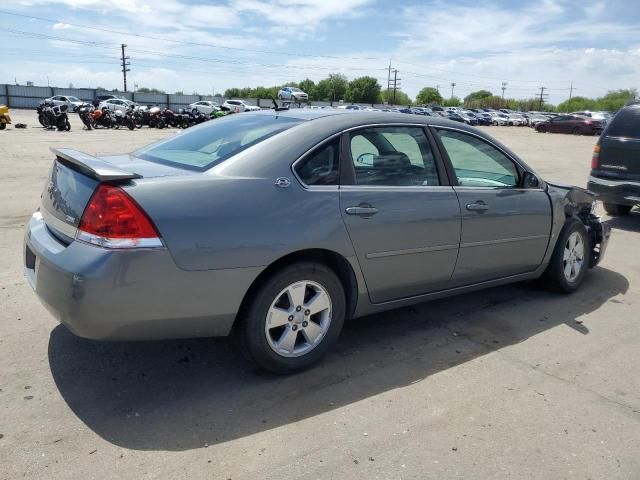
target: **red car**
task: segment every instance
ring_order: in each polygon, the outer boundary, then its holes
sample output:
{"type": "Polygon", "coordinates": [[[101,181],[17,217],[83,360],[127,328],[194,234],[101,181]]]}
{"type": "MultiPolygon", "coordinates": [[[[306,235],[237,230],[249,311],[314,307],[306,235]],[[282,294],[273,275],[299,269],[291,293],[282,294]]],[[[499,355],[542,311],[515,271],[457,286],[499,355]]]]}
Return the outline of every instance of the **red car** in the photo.
{"type": "Polygon", "coordinates": [[[588,134],[592,135],[601,133],[603,128],[602,122],[591,118],[577,115],[572,115],[562,115],[552,118],[547,121],[538,123],[535,128],[538,132],[543,133],[549,132],[552,133],[570,133],[578,135],[588,134]]]}

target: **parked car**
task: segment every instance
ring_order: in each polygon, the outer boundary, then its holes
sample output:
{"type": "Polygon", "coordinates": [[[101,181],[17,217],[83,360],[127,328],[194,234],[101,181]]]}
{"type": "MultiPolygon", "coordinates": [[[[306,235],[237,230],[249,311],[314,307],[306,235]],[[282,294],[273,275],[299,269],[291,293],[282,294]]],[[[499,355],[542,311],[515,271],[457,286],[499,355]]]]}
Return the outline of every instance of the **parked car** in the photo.
{"type": "Polygon", "coordinates": [[[130,100],[124,99],[112,98],[114,99],[108,99],[104,101],[99,103],[98,108],[101,109],[106,108],[113,112],[118,111],[137,110],[141,109],[144,110],[148,108],[146,106],[142,106],[130,100]]]}
{"type": "Polygon", "coordinates": [[[92,103],[94,107],[98,107],[100,103],[110,99],[120,98],[114,95],[98,95],[100,96],[96,96],[92,103]]]}
{"type": "Polygon", "coordinates": [[[200,101],[190,104],[187,108],[189,112],[195,113],[195,111],[199,111],[199,112],[204,114],[209,115],[214,111],[219,110],[219,104],[214,101],[200,101]]]}
{"type": "Polygon", "coordinates": [[[508,125],[509,123],[509,115],[501,112],[492,112],[492,124],[496,126],[501,126],[508,125]]]}
{"type": "Polygon", "coordinates": [[[479,130],[443,119],[378,112],[347,112],[299,109],[231,115],[200,125],[127,155],[96,157],[70,149],[53,149],[55,158],[37,210],[26,225],[23,259],[27,280],[48,310],[76,335],[101,340],[133,340],[228,335],[233,331],[246,355],[264,369],[286,374],[312,365],[337,341],[344,320],[460,293],[544,276],[546,286],[567,294],[578,289],[588,271],[604,257],[610,228],[592,214],[594,196],[584,189],[547,182],[505,146],[479,130]]]}
{"type": "Polygon", "coordinates": [[[545,115],[539,114],[534,114],[529,117],[529,126],[534,127],[539,123],[549,121],[550,117],[545,115]]]}
{"type": "Polygon", "coordinates": [[[523,115],[519,114],[508,114],[508,118],[507,125],[512,126],[521,126],[528,125],[528,121],[523,115]]]}
{"type": "Polygon", "coordinates": [[[260,107],[247,104],[243,100],[235,99],[230,100],[226,100],[222,106],[232,112],[237,113],[247,111],[256,111],[260,110],[260,107]]]}
{"type": "Polygon", "coordinates": [[[300,89],[295,87],[285,86],[278,93],[278,98],[282,100],[289,100],[296,103],[308,102],[308,94],[300,89]]]}
{"type": "Polygon", "coordinates": [[[606,212],[611,215],[625,215],[629,213],[634,205],[640,204],[640,102],[622,108],[608,123],[595,147],[592,159],[588,188],[598,195],[598,199],[603,201],[606,212]]]}
{"type": "Polygon", "coordinates": [[[484,126],[491,125],[491,121],[490,118],[488,118],[484,117],[477,113],[472,111],[463,111],[462,113],[467,116],[471,118],[476,120],[476,124],[484,126]]]}
{"type": "Polygon", "coordinates": [[[538,132],[543,133],[549,132],[552,133],[570,133],[578,135],[589,134],[597,134],[601,133],[603,126],[600,121],[576,115],[560,115],[550,119],[545,122],[539,122],[535,128],[538,132]]]}
{"type": "Polygon", "coordinates": [[[78,98],[74,96],[55,95],[40,102],[42,104],[49,103],[55,106],[67,105],[67,111],[75,112],[84,102],[78,98]]]}

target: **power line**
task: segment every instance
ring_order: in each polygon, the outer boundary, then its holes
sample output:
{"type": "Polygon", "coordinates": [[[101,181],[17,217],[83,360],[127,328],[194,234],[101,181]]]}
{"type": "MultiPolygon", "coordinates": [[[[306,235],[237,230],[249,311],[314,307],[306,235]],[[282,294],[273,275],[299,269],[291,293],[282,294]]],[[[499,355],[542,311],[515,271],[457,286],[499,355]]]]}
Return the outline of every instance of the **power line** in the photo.
{"type": "Polygon", "coordinates": [[[57,19],[46,18],[4,10],[0,8],[0,13],[10,15],[37,20],[49,23],[61,23],[79,28],[115,34],[162,41],[195,46],[217,48],[229,50],[249,52],[253,53],[281,55],[303,57],[359,60],[379,60],[381,57],[350,57],[310,54],[295,52],[274,51],[233,47],[219,44],[199,42],[195,42],[164,37],[134,33],[106,28],[79,24],[57,19]]]}

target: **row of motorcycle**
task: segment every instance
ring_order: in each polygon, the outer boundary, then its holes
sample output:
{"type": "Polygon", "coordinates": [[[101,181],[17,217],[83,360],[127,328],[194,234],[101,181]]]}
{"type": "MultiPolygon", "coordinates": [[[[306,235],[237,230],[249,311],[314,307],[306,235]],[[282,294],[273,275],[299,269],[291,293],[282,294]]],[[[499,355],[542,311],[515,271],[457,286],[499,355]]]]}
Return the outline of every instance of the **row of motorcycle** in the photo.
{"type": "Polygon", "coordinates": [[[187,128],[214,118],[197,111],[191,112],[181,111],[175,112],[167,108],[162,109],[157,106],[145,109],[139,109],[130,108],[126,110],[118,110],[112,111],[105,107],[101,109],[89,104],[84,104],[78,108],[78,114],[87,130],[91,130],[95,128],[116,128],[125,127],[131,130],[145,126],[161,129],[166,127],[187,128]]]}

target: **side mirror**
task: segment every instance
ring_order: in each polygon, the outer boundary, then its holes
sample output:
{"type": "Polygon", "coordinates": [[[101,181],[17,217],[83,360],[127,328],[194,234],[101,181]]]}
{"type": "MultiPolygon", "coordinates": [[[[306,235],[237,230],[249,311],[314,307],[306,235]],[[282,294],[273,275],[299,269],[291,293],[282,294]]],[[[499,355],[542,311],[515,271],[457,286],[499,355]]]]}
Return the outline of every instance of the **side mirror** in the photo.
{"type": "Polygon", "coordinates": [[[373,166],[374,160],[374,154],[370,153],[364,153],[360,155],[359,155],[356,160],[357,163],[363,165],[373,166]]]}
{"type": "Polygon", "coordinates": [[[522,184],[523,188],[539,188],[541,183],[537,176],[534,173],[527,171],[523,174],[522,184]]]}

